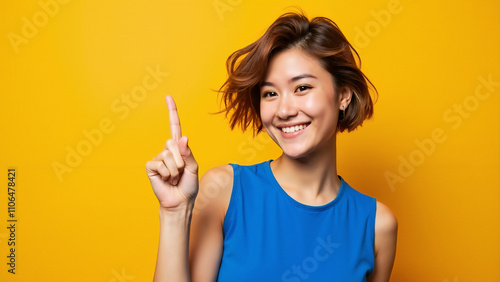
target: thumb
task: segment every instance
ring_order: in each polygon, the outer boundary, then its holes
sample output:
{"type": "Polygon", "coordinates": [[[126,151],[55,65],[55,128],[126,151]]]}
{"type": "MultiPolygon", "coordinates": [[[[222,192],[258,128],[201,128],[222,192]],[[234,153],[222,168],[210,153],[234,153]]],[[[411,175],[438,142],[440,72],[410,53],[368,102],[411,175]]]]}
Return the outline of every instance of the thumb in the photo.
{"type": "Polygon", "coordinates": [[[185,168],[193,174],[198,172],[198,165],[193,155],[191,150],[188,145],[188,137],[186,136],[182,136],[179,140],[178,144],[180,153],[185,163],[185,168]]]}

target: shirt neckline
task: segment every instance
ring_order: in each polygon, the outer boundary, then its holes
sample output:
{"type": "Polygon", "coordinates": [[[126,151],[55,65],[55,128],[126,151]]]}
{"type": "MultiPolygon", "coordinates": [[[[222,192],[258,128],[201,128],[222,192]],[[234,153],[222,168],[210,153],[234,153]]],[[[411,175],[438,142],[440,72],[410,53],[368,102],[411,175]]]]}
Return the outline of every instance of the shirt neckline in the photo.
{"type": "Polygon", "coordinates": [[[341,182],[339,191],[335,198],[330,202],[320,206],[313,206],[304,204],[296,200],[286,193],[277,180],[274,175],[270,166],[270,162],[274,160],[272,158],[264,163],[264,168],[266,173],[271,180],[273,186],[277,191],[283,195],[285,199],[293,204],[298,207],[310,211],[314,211],[318,212],[326,210],[335,205],[342,199],[344,192],[347,188],[347,184],[346,183],[341,176],[338,176],[341,182]]]}

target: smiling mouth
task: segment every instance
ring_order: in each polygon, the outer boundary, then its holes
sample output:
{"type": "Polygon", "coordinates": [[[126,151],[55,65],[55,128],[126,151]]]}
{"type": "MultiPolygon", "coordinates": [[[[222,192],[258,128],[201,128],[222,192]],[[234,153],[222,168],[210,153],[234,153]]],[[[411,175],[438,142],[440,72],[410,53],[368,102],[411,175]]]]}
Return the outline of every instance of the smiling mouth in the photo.
{"type": "Polygon", "coordinates": [[[285,133],[292,133],[298,131],[299,131],[306,128],[306,127],[310,125],[310,123],[306,123],[306,124],[297,125],[289,127],[286,127],[280,128],[281,131],[285,133]]]}

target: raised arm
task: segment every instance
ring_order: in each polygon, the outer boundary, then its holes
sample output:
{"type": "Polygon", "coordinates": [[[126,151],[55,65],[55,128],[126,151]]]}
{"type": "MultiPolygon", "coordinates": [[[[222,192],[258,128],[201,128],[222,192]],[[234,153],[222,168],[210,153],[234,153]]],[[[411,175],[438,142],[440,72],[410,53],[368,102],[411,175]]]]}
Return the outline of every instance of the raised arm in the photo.
{"type": "Polygon", "coordinates": [[[189,267],[189,235],[192,212],[199,185],[198,176],[198,165],[188,145],[188,138],[181,135],[181,128],[176,106],[172,97],[167,95],[166,99],[169,111],[171,138],[167,141],[163,151],[146,164],[146,170],[154,192],[160,204],[159,214],[160,220],[160,236],[154,281],[165,281],[180,282],[191,281],[189,267]]]}

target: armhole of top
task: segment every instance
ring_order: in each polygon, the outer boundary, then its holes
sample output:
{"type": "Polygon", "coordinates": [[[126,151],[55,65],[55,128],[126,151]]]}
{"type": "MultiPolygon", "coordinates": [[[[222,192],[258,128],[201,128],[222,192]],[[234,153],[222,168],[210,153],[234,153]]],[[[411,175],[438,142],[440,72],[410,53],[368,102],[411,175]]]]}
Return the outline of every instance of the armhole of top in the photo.
{"type": "Polygon", "coordinates": [[[225,236],[232,224],[232,221],[236,203],[239,196],[239,192],[237,188],[234,187],[239,187],[239,178],[238,176],[240,168],[237,164],[229,163],[232,167],[233,171],[233,180],[231,190],[232,188],[230,199],[227,210],[225,214],[223,225],[223,232],[225,236]]]}
{"type": "Polygon", "coordinates": [[[371,269],[369,273],[370,276],[373,272],[375,265],[375,223],[377,211],[377,200],[376,198],[372,198],[372,212],[370,213],[368,225],[368,229],[371,234],[370,234],[369,238],[371,242],[370,243],[372,253],[371,269]]]}

